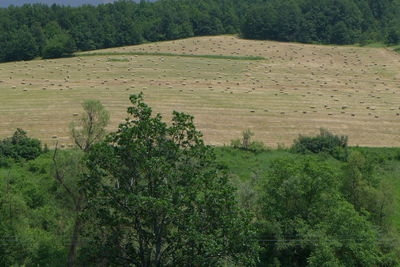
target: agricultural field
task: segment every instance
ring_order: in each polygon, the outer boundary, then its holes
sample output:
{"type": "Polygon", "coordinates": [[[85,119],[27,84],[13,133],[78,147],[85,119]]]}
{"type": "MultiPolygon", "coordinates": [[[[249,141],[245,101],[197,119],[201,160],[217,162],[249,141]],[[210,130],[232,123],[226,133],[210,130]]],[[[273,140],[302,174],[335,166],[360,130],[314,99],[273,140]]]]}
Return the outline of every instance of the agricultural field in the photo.
{"type": "Polygon", "coordinates": [[[125,118],[130,94],[143,92],[147,103],[168,118],[173,110],[186,112],[195,116],[195,122],[209,144],[222,145],[239,136],[243,130],[248,128],[257,134],[255,138],[272,147],[278,144],[288,145],[300,134],[316,134],[322,126],[336,134],[349,135],[350,145],[371,146],[400,146],[400,54],[385,48],[363,48],[351,46],[326,46],[260,41],[243,40],[233,36],[212,37],[203,37],[94,51],[96,56],[85,56],[86,52],[71,58],[6,63],[0,64],[0,138],[10,136],[17,127],[25,129],[30,136],[38,138],[51,145],[57,140],[67,148],[72,143],[68,136],[68,125],[81,111],[81,104],[84,99],[99,99],[111,113],[111,131],[125,118]],[[189,57],[180,55],[213,55],[216,57],[189,57]],[[251,61],[248,56],[265,58],[251,61]]]}

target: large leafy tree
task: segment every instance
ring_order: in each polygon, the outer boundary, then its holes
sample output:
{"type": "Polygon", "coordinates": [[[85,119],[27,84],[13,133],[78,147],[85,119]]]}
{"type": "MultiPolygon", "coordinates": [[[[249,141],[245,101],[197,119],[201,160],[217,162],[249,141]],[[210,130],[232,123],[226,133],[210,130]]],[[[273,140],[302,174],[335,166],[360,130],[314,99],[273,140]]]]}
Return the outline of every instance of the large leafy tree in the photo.
{"type": "Polygon", "coordinates": [[[91,229],[87,229],[89,240],[94,241],[84,255],[87,261],[96,264],[100,262],[111,265],[156,266],[213,266],[231,262],[241,265],[250,266],[254,265],[257,258],[255,237],[248,216],[237,207],[233,189],[228,183],[227,176],[219,171],[215,162],[215,156],[212,149],[203,143],[200,132],[195,129],[192,116],[174,111],[171,126],[163,122],[160,114],[152,116],[152,109],[143,102],[142,95],[134,95],[130,97],[133,106],[128,108],[129,117],[126,122],[120,125],[118,131],[108,136],[105,142],[92,147],[88,159],[89,174],[84,182],[89,203],[87,214],[92,218],[91,229]]]}
{"type": "Polygon", "coordinates": [[[382,259],[379,247],[379,236],[373,224],[368,221],[366,217],[358,213],[352,204],[345,200],[340,193],[340,180],[338,176],[340,172],[318,158],[308,157],[301,160],[289,159],[281,159],[273,162],[265,187],[261,205],[262,209],[260,222],[264,231],[263,235],[264,249],[262,257],[265,262],[276,261],[285,266],[378,266],[382,259]]]}

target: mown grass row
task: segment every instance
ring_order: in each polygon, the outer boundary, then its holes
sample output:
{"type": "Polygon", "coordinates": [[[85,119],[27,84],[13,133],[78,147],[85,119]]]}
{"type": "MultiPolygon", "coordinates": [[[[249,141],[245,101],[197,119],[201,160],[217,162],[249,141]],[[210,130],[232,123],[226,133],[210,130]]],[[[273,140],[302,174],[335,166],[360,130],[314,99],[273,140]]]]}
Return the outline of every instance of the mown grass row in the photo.
{"type": "Polygon", "coordinates": [[[183,57],[200,58],[217,59],[240,60],[265,60],[266,58],[259,56],[237,56],[215,55],[203,55],[181,54],[170,53],[148,52],[94,52],[92,53],[85,53],[75,54],[74,56],[78,57],[87,56],[154,56],[177,57],[183,57]]]}

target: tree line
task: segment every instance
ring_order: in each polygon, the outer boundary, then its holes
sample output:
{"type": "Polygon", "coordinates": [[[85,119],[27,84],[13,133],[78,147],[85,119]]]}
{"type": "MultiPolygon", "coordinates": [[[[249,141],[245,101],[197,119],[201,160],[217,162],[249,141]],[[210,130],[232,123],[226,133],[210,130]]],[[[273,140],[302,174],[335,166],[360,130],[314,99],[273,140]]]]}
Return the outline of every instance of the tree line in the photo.
{"type": "Polygon", "coordinates": [[[269,39],[281,41],[291,41],[307,43],[338,44],[352,44],[357,43],[364,45],[373,42],[384,42],[388,44],[397,44],[400,40],[400,1],[396,0],[380,0],[376,1],[366,0],[290,0],[283,1],[275,0],[269,0],[252,6],[248,12],[242,24],[241,32],[245,38],[260,39],[269,39]]]}
{"type": "Polygon", "coordinates": [[[215,148],[206,145],[194,124],[194,118],[188,114],[173,111],[172,121],[167,123],[144,102],[143,94],[130,96],[131,106],[127,109],[128,117],[115,131],[107,134],[105,130],[109,120],[109,113],[99,101],[91,100],[83,102],[83,112],[70,126],[70,132],[77,148],[66,150],[42,148],[40,141],[28,137],[25,131],[18,129],[13,136],[0,141],[0,266],[398,266],[400,262],[399,230],[395,220],[395,197],[391,183],[399,167],[400,150],[369,151],[361,148],[348,148],[346,136],[337,136],[322,128],[318,136],[299,136],[290,149],[269,150],[252,139],[253,133],[246,129],[241,139],[234,140],[231,146],[215,148]],[[250,175],[244,179],[235,179],[235,173],[224,161],[234,166],[250,159],[250,175]],[[268,159],[255,161],[267,168],[262,172],[255,168],[254,156],[264,154],[268,159]],[[232,156],[238,156],[237,161],[232,161],[232,156]]]}
{"type": "Polygon", "coordinates": [[[395,44],[400,42],[400,0],[284,0],[165,0],[153,2],[142,1],[138,3],[122,0],[114,3],[95,6],[70,7],[55,5],[49,6],[41,4],[25,5],[21,7],[12,6],[0,9],[0,62],[19,60],[28,60],[38,57],[49,58],[65,56],[74,52],[138,44],[145,42],[168,40],[197,36],[225,34],[241,34],[244,38],[302,42],[307,43],[342,44],[381,42],[395,44]]]}

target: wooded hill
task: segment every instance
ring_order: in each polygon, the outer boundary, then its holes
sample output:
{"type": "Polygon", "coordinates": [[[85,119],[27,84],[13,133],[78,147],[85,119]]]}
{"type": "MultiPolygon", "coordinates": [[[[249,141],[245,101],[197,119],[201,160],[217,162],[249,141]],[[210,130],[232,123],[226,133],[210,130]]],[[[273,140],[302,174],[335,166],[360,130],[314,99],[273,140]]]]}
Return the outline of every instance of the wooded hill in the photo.
{"type": "Polygon", "coordinates": [[[137,44],[147,42],[177,39],[195,36],[240,33],[244,38],[331,44],[367,44],[373,42],[400,43],[400,0],[303,0],[297,1],[259,0],[162,0],[154,2],[119,1],[114,3],[95,6],[67,7],[55,5],[49,6],[41,4],[27,5],[0,9],[0,61],[29,60],[40,56],[45,58],[60,57],[74,52],[137,44]]]}
{"type": "Polygon", "coordinates": [[[89,5],[87,4],[94,5],[109,3],[115,2],[112,0],[4,0],[0,2],[0,7],[8,7],[12,5],[16,6],[20,6],[26,4],[36,4],[38,3],[50,5],[55,4],[63,5],[68,6],[74,6],[89,5]]]}

